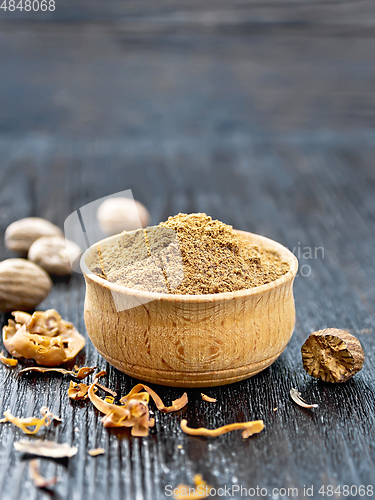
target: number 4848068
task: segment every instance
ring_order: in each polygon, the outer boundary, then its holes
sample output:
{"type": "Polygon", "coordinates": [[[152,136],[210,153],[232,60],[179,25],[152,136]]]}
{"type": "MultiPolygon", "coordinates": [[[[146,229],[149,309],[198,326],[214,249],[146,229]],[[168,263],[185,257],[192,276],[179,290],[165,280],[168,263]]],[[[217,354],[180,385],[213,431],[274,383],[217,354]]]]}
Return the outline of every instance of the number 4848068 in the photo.
{"type": "Polygon", "coordinates": [[[23,11],[23,10],[28,11],[55,11],[55,0],[3,0],[0,6],[4,11],[14,11],[18,10],[23,11]]]}

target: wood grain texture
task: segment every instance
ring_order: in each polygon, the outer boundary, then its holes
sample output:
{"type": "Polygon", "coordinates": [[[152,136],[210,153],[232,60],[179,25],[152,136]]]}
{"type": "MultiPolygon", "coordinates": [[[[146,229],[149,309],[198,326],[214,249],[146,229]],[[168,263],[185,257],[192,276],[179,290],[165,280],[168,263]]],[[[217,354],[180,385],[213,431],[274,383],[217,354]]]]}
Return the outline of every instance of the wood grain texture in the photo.
{"type": "MultiPolygon", "coordinates": [[[[68,380],[56,376],[16,378],[16,370],[0,367],[0,413],[7,409],[20,416],[36,415],[44,403],[64,421],[40,435],[77,446],[78,454],[65,465],[42,461],[41,472],[47,477],[61,475],[53,498],[64,500],[162,500],[166,485],[191,484],[194,473],[200,473],[211,486],[237,485],[272,488],[314,486],[315,498],[321,485],[374,485],[375,469],[375,352],[374,348],[375,308],[374,232],[375,228],[374,110],[375,52],[373,2],[236,2],[233,12],[226,1],[215,5],[197,1],[175,7],[171,3],[145,9],[142,2],[129,3],[130,14],[125,2],[73,2],[63,0],[53,19],[1,14],[0,89],[0,223],[2,231],[13,221],[26,216],[43,216],[60,226],[71,212],[96,199],[128,188],[150,211],[153,225],[175,213],[201,211],[241,229],[270,237],[296,252],[301,268],[295,281],[296,329],[288,346],[272,366],[246,381],[205,391],[218,403],[203,402],[199,390],[188,390],[189,405],[178,413],[162,414],[154,408],[156,424],[147,439],[131,438],[127,432],[106,431],[100,423],[100,414],[84,402],[67,401],[68,380]],[[366,354],[363,370],[340,386],[325,384],[310,377],[303,369],[300,348],[311,332],[329,327],[343,328],[359,338],[366,354]],[[210,440],[183,435],[178,424],[184,417],[191,427],[217,427],[228,423],[262,419],[266,425],[263,432],[244,442],[239,431],[210,440]],[[289,389],[295,386],[306,400],[320,404],[315,411],[302,410],[289,399],[289,389]],[[94,459],[86,451],[101,446],[107,453],[94,459]]],[[[41,500],[47,496],[36,490],[28,479],[27,464],[12,447],[23,436],[8,424],[0,425],[0,496],[2,500],[41,500]]],[[[41,308],[54,307],[86,335],[83,315],[85,286],[83,276],[57,281],[41,308]]],[[[76,362],[108,369],[108,379],[103,382],[123,396],[137,381],[110,367],[89,342],[76,362]]],[[[167,404],[181,395],[182,390],[153,385],[167,404]]],[[[0,258],[12,256],[0,244],[0,258]]]]}

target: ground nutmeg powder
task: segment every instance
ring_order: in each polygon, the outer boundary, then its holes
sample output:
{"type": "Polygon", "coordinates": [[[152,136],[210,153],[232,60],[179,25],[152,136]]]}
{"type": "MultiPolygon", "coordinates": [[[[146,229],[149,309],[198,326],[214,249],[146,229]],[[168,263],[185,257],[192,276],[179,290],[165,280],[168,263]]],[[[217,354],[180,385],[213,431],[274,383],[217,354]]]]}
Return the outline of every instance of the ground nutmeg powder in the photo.
{"type": "Polygon", "coordinates": [[[98,246],[98,260],[91,270],[112,282],[131,288],[156,292],[178,294],[212,294],[236,291],[251,288],[272,282],[286,273],[290,268],[273,249],[250,244],[239,236],[232,227],[201,213],[185,214],[181,213],[156,226],[141,229],[131,233],[121,233],[113,245],[102,249],[98,246]]]}

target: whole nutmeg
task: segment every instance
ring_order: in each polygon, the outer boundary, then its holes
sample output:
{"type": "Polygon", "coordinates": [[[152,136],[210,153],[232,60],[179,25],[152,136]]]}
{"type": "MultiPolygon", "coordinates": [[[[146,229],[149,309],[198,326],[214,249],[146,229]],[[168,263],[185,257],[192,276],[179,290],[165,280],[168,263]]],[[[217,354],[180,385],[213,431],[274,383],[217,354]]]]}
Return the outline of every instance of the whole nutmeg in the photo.
{"type": "Polygon", "coordinates": [[[13,258],[0,262],[0,311],[7,312],[17,310],[29,310],[33,309],[46,298],[52,286],[52,281],[46,272],[34,263],[25,259],[13,258]]]}
{"type": "Polygon", "coordinates": [[[73,262],[81,255],[81,249],[74,242],[67,240],[63,237],[59,236],[45,236],[37,239],[31,246],[28,253],[28,259],[36,263],[37,264],[50,274],[59,275],[65,275],[72,274],[73,270],[70,263],[73,262]]]}
{"type": "Polygon", "coordinates": [[[306,371],[311,375],[326,382],[337,383],[341,383],[346,381],[361,370],[364,362],[364,352],[359,340],[348,332],[346,331],[334,328],[328,328],[312,333],[306,340],[301,349],[303,364],[306,371]]]}
{"type": "Polygon", "coordinates": [[[99,224],[102,230],[109,235],[117,234],[125,230],[130,231],[147,226],[149,219],[149,212],[140,202],[124,197],[116,197],[105,200],[99,207],[97,213],[99,224]]]}
{"type": "Polygon", "coordinates": [[[21,255],[26,255],[30,247],[34,241],[43,236],[63,236],[63,233],[61,229],[45,219],[36,217],[30,217],[16,221],[9,225],[5,232],[5,244],[7,248],[21,255]]]}

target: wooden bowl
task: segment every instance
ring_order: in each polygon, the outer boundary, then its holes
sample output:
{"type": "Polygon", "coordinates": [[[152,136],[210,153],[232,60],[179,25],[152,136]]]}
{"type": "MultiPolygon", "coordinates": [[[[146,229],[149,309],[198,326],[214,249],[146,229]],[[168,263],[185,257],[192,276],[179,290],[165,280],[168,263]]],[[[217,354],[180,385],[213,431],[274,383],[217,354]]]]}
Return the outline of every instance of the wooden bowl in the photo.
{"type": "MultiPolygon", "coordinates": [[[[279,357],[291,338],[295,323],[295,310],[293,294],[293,283],[298,267],[298,260],[287,248],[274,241],[259,235],[241,231],[235,231],[249,243],[274,249],[291,267],[286,274],[271,283],[242,291],[203,295],[178,295],[146,292],[132,289],[111,283],[91,272],[89,267],[97,247],[93,246],[86,250],[81,259],[81,268],[86,279],[85,322],[89,336],[97,350],[109,363],[130,376],[152,383],[180,387],[202,387],[223,385],[240,381],[256,374],[268,367],[279,357]],[[118,313],[113,297],[139,304],[118,313]]],[[[100,241],[101,249],[113,242],[115,236],[100,241]]]]}

